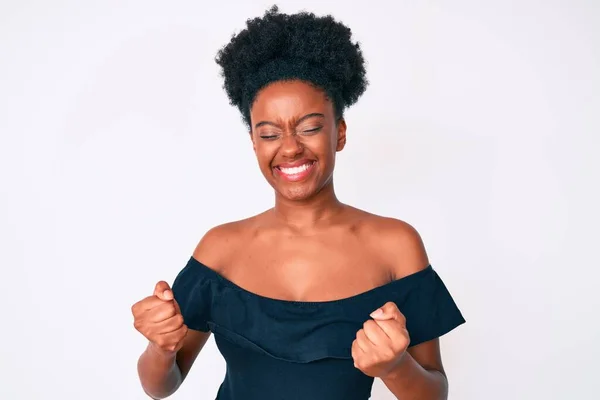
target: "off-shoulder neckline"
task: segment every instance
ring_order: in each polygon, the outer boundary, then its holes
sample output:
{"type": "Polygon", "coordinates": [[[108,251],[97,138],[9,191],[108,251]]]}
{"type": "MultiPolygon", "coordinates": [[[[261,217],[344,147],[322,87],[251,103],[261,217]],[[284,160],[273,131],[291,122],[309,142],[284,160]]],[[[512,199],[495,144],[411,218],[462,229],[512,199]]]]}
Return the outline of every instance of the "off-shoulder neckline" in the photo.
{"type": "Polygon", "coordinates": [[[282,304],[311,305],[315,306],[348,302],[372,296],[376,294],[390,290],[396,289],[400,286],[412,281],[421,276],[433,271],[431,263],[423,269],[403,277],[365,291],[347,297],[336,299],[320,301],[300,301],[283,299],[261,295],[248,290],[230,280],[218,272],[191,256],[190,262],[205,273],[222,284],[230,288],[246,294],[251,297],[265,301],[282,304]]]}

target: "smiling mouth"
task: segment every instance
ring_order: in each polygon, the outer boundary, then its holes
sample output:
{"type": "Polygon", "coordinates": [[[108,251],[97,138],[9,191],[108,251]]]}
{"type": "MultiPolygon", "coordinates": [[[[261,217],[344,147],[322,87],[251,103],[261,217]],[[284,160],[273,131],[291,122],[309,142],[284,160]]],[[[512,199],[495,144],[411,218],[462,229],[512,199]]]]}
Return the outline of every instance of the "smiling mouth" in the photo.
{"type": "Polygon", "coordinates": [[[281,178],[282,177],[286,180],[295,182],[300,181],[304,179],[309,176],[312,171],[316,161],[309,161],[299,166],[289,167],[277,166],[273,168],[281,178]]]}

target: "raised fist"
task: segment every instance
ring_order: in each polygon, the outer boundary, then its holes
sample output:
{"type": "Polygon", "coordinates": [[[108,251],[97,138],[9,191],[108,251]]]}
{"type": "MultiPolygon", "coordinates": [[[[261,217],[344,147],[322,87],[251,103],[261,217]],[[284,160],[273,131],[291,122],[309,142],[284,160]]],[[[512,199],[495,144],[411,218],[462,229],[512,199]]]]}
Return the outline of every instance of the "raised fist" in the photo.
{"type": "Polygon", "coordinates": [[[148,339],[153,347],[164,354],[172,354],[177,352],[181,348],[188,329],[184,322],[179,306],[174,298],[173,293],[169,285],[166,282],[162,281],[156,284],[153,295],[145,298],[136,303],[132,307],[132,312],[134,319],[134,328],[148,339]]]}

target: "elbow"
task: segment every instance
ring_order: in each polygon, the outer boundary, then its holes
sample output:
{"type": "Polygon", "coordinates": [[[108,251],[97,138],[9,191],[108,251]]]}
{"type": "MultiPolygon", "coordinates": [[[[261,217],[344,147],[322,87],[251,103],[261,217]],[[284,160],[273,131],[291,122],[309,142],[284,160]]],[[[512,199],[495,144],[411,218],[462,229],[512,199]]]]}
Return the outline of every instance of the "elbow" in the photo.
{"type": "Polygon", "coordinates": [[[435,381],[438,388],[437,394],[436,398],[440,400],[448,400],[448,380],[446,375],[444,371],[435,369],[436,370],[428,370],[429,374],[435,381]]]}
{"type": "Polygon", "coordinates": [[[142,384],[142,389],[143,391],[150,399],[155,400],[162,400],[167,398],[174,394],[177,390],[178,389],[179,385],[176,386],[172,388],[159,388],[159,391],[155,388],[151,388],[147,387],[142,384]],[[161,389],[171,389],[169,390],[160,390],[161,389]]]}

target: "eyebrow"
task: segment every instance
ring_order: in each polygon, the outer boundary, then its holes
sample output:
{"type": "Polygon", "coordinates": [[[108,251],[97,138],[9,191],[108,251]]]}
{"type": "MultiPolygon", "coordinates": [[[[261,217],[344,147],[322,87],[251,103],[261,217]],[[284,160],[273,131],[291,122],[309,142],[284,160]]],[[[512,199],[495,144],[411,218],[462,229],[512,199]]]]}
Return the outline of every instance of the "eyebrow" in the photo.
{"type": "MultiPolygon", "coordinates": [[[[307,119],[315,117],[320,117],[324,119],[325,115],[321,113],[310,113],[306,115],[305,115],[297,120],[295,124],[299,124],[307,119]]],[[[268,125],[276,127],[279,127],[279,125],[273,122],[269,121],[262,121],[255,124],[255,129],[256,129],[262,126],[268,125]]]]}

